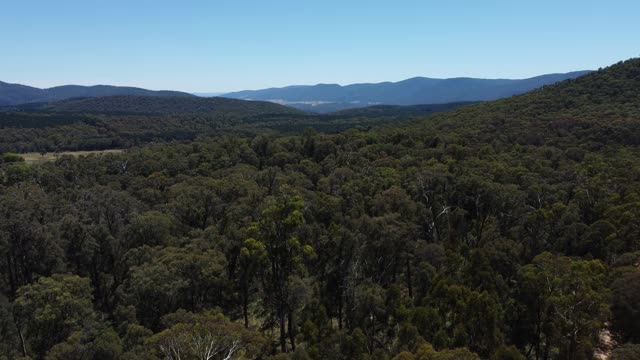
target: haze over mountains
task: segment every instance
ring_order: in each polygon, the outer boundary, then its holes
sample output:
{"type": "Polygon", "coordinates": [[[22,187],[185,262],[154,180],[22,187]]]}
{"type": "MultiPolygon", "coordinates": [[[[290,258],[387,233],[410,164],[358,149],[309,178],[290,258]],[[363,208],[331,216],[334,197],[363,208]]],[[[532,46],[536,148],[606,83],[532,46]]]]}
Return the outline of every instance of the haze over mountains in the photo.
{"type": "Polygon", "coordinates": [[[97,97],[123,95],[150,96],[171,96],[194,97],[195,95],[177,91],[155,91],[133,87],[125,87],[102,85],[91,86],[67,85],[44,89],[18,84],[11,84],[0,81],[0,106],[15,105],[28,103],[49,102],[64,100],[72,98],[89,97],[97,97]]]}
{"type": "Polygon", "coordinates": [[[543,75],[526,79],[513,80],[503,79],[455,78],[441,79],[417,77],[397,82],[367,83],[342,86],[337,84],[321,84],[310,86],[293,86],[227,93],[222,96],[247,100],[262,100],[275,102],[310,111],[325,112],[383,104],[388,105],[405,105],[432,104],[477,101],[488,101],[524,93],[534,89],[568,79],[572,79],[586,74],[591,71],[578,71],[566,73],[543,75]]]}

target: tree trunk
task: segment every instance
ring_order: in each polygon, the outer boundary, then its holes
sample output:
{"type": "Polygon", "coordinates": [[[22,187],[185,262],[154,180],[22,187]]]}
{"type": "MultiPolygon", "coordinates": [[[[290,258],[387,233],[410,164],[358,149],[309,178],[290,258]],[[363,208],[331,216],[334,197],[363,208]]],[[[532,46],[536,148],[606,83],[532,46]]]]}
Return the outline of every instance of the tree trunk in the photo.
{"type": "Polygon", "coordinates": [[[248,291],[246,285],[243,289],[243,310],[244,324],[245,328],[248,328],[249,323],[248,322],[248,291]]]}
{"type": "Polygon", "coordinates": [[[25,342],[24,337],[21,330],[19,325],[17,325],[18,334],[20,339],[22,353],[25,358],[27,357],[27,353],[26,346],[25,342]]]}
{"type": "Polygon", "coordinates": [[[295,331],[294,316],[293,311],[289,310],[288,321],[288,332],[291,345],[292,351],[295,351],[295,331]]]}
{"type": "Polygon", "coordinates": [[[342,316],[342,293],[340,290],[338,293],[338,322],[339,328],[341,331],[343,324],[342,326],[343,321],[342,316]]]}
{"type": "Polygon", "coordinates": [[[11,293],[14,294],[17,288],[14,267],[14,263],[12,260],[12,256],[8,252],[7,256],[7,260],[8,276],[10,285],[11,293]]]}
{"type": "Polygon", "coordinates": [[[279,319],[280,331],[280,342],[281,350],[283,353],[287,353],[286,338],[285,317],[285,313],[284,309],[282,305],[279,305],[278,315],[279,319]]]}
{"type": "Polygon", "coordinates": [[[548,360],[549,358],[550,351],[551,345],[551,341],[550,343],[549,339],[546,339],[545,344],[544,354],[543,358],[544,360],[548,360]]]}
{"type": "Polygon", "coordinates": [[[412,288],[412,281],[411,268],[411,264],[409,256],[407,256],[406,264],[407,268],[407,284],[409,295],[410,298],[413,299],[412,288]]]}
{"type": "Polygon", "coordinates": [[[576,355],[577,344],[576,333],[577,332],[573,331],[571,337],[569,348],[569,350],[568,359],[571,360],[575,359],[576,355]]]}
{"type": "Polygon", "coordinates": [[[541,351],[540,347],[541,343],[541,321],[539,316],[538,318],[538,322],[536,328],[536,345],[535,343],[536,351],[536,360],[538,360],[540,359],[541,351]]]}

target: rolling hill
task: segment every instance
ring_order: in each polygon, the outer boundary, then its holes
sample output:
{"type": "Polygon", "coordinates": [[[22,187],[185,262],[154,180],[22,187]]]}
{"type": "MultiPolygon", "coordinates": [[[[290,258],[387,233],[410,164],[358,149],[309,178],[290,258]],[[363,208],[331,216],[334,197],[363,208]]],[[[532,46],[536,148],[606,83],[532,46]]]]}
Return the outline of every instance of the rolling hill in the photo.
{"type": "Polygon", "coordinates": [[[234,92],[222,96],[248,100],[263,100],[276,102],[309,111],[324,112],[330,112],[345,109],[385,104],[392,105],[407,105],[430,104],[493,100],[527,92],[545,85],[552,84],[563,80],[575,78],[589,73],[589,71],[579,71],[561,74],[549,74],[521,80],[462,78],[438,79],[421,77],[417,77],[397,82],[387,82],[371,84],[355,84],[344,86],[333,84],[320,84],[312,86],[292,86],[281,88],[275,88],[234,92]]]}
{"type": "Polygon", "coordinates": [[[299,134],[310,127],[322,132],[333,133],[356,127],[369,129],[373,126],[405,123],[421,116],[453,109],[468,104],[464,103],[406,106],[378,106],[348,110],[330,114],[309,114],[296,109],[269,102],[219,98],[113,96],[96,98],[72,99],[50,103],[37,103],[0,107],[0,152],[12,151],[25,152],[33,151],[98,150],[136,146],[155,141],[191,140],[201,137],[225,134],[299,134]]]}
{"type": "Polygon", "coordinates": [[[378,105],[347,109],[330,113],[329,116],[346,118],[347,117],[373,117],[396,116],[423,116],[445,111],[453,110],[459,107],[474,104],[474,102],[458,102],[456,103],[432,104],[410,105],[378,105]]]}
{"type": "Polygon", "coordinates": [[[301,111],[285,106],[269,102],[259,101],[249,101],[217,97],[207,98],[180,96],[107,96],[91,98],[70,99],[52,103],[41,104],[40,109],[57,112],[104,113],[145,114],[165,115],[174,114],[214,114],[231,113],[243,116],[249,116],[265,114],[301,114],[301,111]]]}
{"type": "Polygon", "coordinates": [[[53,102],[73,98],[98,97],[122,95],[151,96],[170,96],[193,97],[195,95],[176,91],[156,91],[132,87],[123,87],[102,85],[90,86],[68,85],[42,89],[19,84],[11,84],[0,81],[0,106],[15,105],[30,103],[53,102]]]}
{"type": "Polygon", "coordinates": [[[422,130],[410,129],[410,133],[427,131],[452,138],[462,138],[469,142],[483,146],[487,144],[513,144],[535,146],[553,146],[563,148],[582,148],[582,152],[595,151],[606,145],[640,145],[640,67],[640,59],[631,59],[591,73],[576,79],[565,81],[514,97],[467,106],[444,113],[435,114],[415,124],[422,130]]]}
{"type": "Polygon", "coordinates": [[[94,98],[72,99],[49,103],[37,103],[0,107],[0,153],[9,151],[24,152],[32,151],[98,150],[136,146],[156,141],[187,141],[202,136],[231,133],[253,133],[264,124],[283,124],[287,129],[294,120],[304,127],[307,115],[301,111],[274,103],[220,98],[137,96],[110,96],[94,98]]]}

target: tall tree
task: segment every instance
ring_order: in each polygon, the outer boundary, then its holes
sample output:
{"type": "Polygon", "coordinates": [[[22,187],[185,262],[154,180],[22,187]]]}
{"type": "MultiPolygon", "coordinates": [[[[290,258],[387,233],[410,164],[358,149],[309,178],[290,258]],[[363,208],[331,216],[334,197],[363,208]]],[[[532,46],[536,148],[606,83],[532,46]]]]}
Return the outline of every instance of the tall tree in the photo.
{"type": "MultiPolygon", "coordinates": [[[[282,352],[287,352],[286,338],[287,334],[287,320],[292,323],[293,308],[290,302],[292,289],[291,284],[292,276],[297,274],[304,275],[304,267],[303,256],[313,254],[313,247],[303,244],[297,236],[298,227],[304,223],[304,218],[302,213],[303,199],[299,196],[283,194],[275,198],[272,198],[267,207],[262,212],[260,220],[254,224],[250,230],[265,249],[267,257],[267,263],[262,270],[262,277],[268,305],[274,310],[279,325],[280,339],[280,347],[282,352]]],[[[289,331],[292,348],[295,348],[294,334],[289,331]]]]}

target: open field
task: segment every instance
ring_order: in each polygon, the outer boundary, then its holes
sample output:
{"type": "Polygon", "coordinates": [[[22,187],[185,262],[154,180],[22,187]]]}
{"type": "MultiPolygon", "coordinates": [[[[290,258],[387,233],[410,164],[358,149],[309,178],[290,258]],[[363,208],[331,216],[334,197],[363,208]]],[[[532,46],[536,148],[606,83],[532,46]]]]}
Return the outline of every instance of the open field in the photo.
{"type": "Polygon", "coordinates": [[[84,151],[75,151],[57,152],[47,153],[43,154],[34,152],[20,154],[20,156],[24,158],[26,163],[30,164],[41,163],[45,162],[54,161],[58,158],[65,155],[69,155],[77,157],[80,156],[86,156],[96,154],[118,154],[124,151],[121,149],[110,149],[108,150],[84,151]]]}

